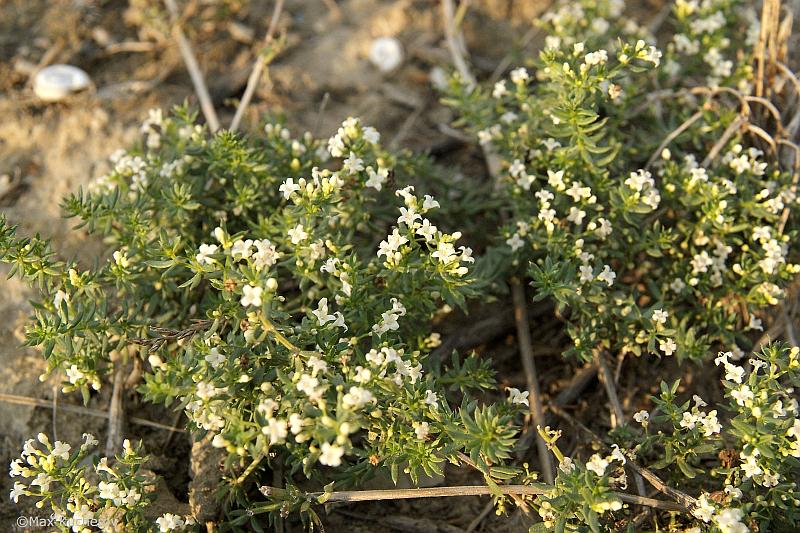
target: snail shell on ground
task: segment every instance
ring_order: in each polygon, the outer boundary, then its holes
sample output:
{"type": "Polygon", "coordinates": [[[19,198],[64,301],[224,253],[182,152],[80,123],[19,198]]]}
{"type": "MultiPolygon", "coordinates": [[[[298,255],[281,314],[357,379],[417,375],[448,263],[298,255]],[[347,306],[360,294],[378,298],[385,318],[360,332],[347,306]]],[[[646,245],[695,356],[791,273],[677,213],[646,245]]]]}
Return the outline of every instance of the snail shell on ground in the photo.
{"type": "Polygon", "coordinates": [[[381,37],[373,40],[369,54],[369,59],[380,71],[385,73],[393,71],[402,63],[404,56],[402,46],[398,39],[391,37],[381,37]]]}
{"type": "Polygon", "coordinates": [[[90,85],[90,79],[87,73],[81,69],[71,65],[58,64],[46,67],[37,73],[34,78],[33,85],[34,92],[39,98],[49,101],[55,101],[60,100],[75,92],[85,89],[90,85]]]}

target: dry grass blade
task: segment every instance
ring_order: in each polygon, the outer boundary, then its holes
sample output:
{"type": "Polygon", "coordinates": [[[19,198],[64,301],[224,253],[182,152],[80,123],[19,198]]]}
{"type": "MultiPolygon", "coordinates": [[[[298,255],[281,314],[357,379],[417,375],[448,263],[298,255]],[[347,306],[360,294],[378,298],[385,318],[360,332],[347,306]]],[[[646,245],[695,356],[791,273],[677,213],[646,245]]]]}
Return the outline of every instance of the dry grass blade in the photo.
{"type": "Polygon", "coordinates": [[[106,456],[111,457],[117,454],[121,451],[123,441],[122,437],[124,421],[124,413],[122,393],[124,378],[124,370],[125,366],[123,361],[116,361],[114,370],[113,389],[108,414],[108,432],[105,449],[106,456]]]}
{"type": "MultiPolygon", "coordinates": [[[[512,295],[514,306],[514,312],[519,348],[527,383],[530,411],[534,424],[538,428],[546,425],[537,371],[535,365],[527,311],[525,291],[520,281],[514,277],[511,282],[512,295]]],[[[547,483],[554,483],[555,472],[550,453],[546,444],[541,437],[535,438],[542,473],[547,483]]]]}
{"type": "Polygon", "coordinates": [[[704,112],[701,110],[695,113],[687,119],[669,134],[662,142],[650,157],[645,166],[645,169],[649,169],[667,146],[702,117],[704,112]]]}
{"type": "Polygon", "coordinates": [[[476,86],[476,80],[470,70],[465,58],[466,54],[463,43],[463,38],[461,38],[456,29],[454,4],[452,0],[442,0],[441,5],[446,43],[454,65],[471,91],[476,86]]]}
{"type": "MultiPolygon", "coordinates": [[[[309,501],[324,497],[324,503],[341,502],[354,502],[443,497],[482,496],[493,495],[493,489],[487,486],[478,486],[468,485],[460,486],[402,489],[371,490],[355,491],[339,491],[328,493],[318,492],[305,494],[309,501]]],[[[618,492],[614,495],[624,502],[651,507],[664,510],[686,512],[688,507],[670,502],[618,492]]],[[[551,487],[541,485],[511,485],[499,486],[496,490],[505,495],[534,496],[550,493],[551,487]]],[[[286,490],[275,487],[262,486],[258,489],[267,497],[281,497],[287,494],[286,490]]]]}
{"type": "Polygon", "coordinates": [[[711,162],[714,161],[721,151],[730,140],[747,121],[745,117],[739,114],[729,125],[715,144],[701,164],[702,167],[708,167],[711,162]]]}
{"type": "MultiPolygon", "coordinates": [[[[52,403],[48,400],[3,393],[0,393],[0,401],[20,405],[25,405],[35,407],[52,408],[52,403]]],[[[100,418],[108,418],[109,414],[105,411],[77,406],[71,405],[59,404],[59,411],[69,413],[100,418]]],[[[185,433],[185,429],[171,427],[167,425],[136,417],[131,417],[127,419],[133,424],[163,430],[181,433],[185,433]]]]}
{"type": "Polygon", "coordinates": [[[179,24],[179,12],[175,0],[164,0],[164,3],[170,15],[174,27],[173,32],[182,57],[189,73],[202,110],[211,131],[216,132],[220,127],[220,123],[215,110],[206,84],[195,55],[188,39],[179,24]]]}
{"type": "MultiPolygon", "coordinates": [[[[238,106],[230,126],[230,131],[237,131],[241,124],[244,114],[252,99],[265,67],[265,61],[260,52],[256,59],[241,100],[238,106]]],[[[269,46],[273,40],[284,4],[284,0],[276,0],[272,15],[264,41],[264,46],[269,46]]]]}

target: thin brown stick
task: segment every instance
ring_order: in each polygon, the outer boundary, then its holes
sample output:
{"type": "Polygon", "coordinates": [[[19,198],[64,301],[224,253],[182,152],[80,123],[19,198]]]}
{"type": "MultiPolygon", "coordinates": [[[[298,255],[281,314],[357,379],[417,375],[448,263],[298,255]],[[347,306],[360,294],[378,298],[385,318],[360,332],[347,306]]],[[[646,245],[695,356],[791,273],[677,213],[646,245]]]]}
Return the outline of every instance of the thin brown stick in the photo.
{"type": "Polygon", "coordinates": [[[122,450],[122,436],[124,421],[124,411],[122,393],[124,378],[124,371],[125,363],[121,360],[115,361],[112,395],[108,412],[108,431],[105,449],[106,456],[111,457],[116,455],[122,450]]]}
{"type": "Polygon", "coordinates": [[[651,484],[655,489],[672,498],[677,502],[685,509],[690,510],[694,509],[697,505],[696,499],[682,492],[667,485],[651,471],[636,464],[630,457],[627,463],[634,470],[651,484]]]}
{"type": "Polygon", "coordinates": [[[169,13],[173,26],[173,33],[179,48],[180,53],[189,72],[194,88],[210,130],[215,133],[220,127],[220,123],[212,102],[208,89],[205,83],[204,78],[190,43],[185,34],[180,26],[180,15],[175,0],[164,0],[164,3],[169,13]]]}
{"type": "MultiPolygon", "coordinates": [[[[398,489],[352,491],[338,491],[329,493],[319,492],[306,493],[307,499],[316,499],[324,495],[328,496],[325,502],[353,502],[427,498],[438,497],[483,496],[494,494],[491,487],[486,486],[469,486],[432,487],[428,488],[398,489]]],[[[638,496],[626,493],[614,492],[614,496],[627,503],[637,504],[670,511],[687,511],[686,507],[671,502],[638,496]]],[[[547,485],[500,485],[496,490],[505,495],[536,496],[549,493],[552,489],[547,485]]],[[[262,486],[258,489],[267,497],[274,496],[279,497],[286,494],[285,489],[267,486],[262,486]]]]}
{"type": "MultiPolygon", "coordinates": [[[[527,309],[527,300],[524,288],[518,278],[512,278],[511,283],[512,298],[514,305],[514,312],[520,356],[523,364],[529,395],[529,408],[535,426],[543,428],[546,426],[538,375],[535,365],[527,309]]],[[[552,484],[554,480],[554,468],[547,445],[542,438],[536,437],[536,444],[543,476],[547,482],[552,484]]]]}
{"type": "MultiPolygon", "coordinates": [[[[245,112],[252,99],[265,67],[265,62],[261,53],[258,53],[241,100],[238,106],[230,126],[230,131],[238,131],[245,112]]],[[[271,19],[264,40],[264,47],[270,46],[273,40],[284,4],[284,0],[276,0],[271,19]]]]}
{"type": "Polygon", "coordinates": [[[593,352],[593,358],[598,370],[598,376],[605,389],[609,401],[611,406],[611,411],[610,415],[612,428],[616,428],[624,423],[624,413],[616,391],[612,375],[603,357],[602,351],[596,348],[593,352]]]}
{"type": "Polygon", "coordinates": [[[782,316],[785,323],[785,330],[786,336],[790,344],[794,347],[800,346],[798,343],[798,341],[792,319],[787,311],[785,307],[782,306],[781,311],[782,316]]]}
{"type": "Polygon", "coordinates": [[[452,59],[453,63],[470,91],[475,87],[476,81],[470,70],[465,58],[466,52],[464,49],[463,38],[460,39],[456,28],[455,19],[455,12],[454,5],[452,0],[442,0],[441,4],[445,37],[446,43],[452,59]]]}
{"type": "Polygon", "coordinates": [[[663,151],[668,145],[696,122],[703,116],[703,111],[701,110],[695,113],[687,119],[667,136],[653,153],[645,165],[645,169],[649,169],[663,151]]]}
{"type": "MultiPolygon", "coordinates": [[[[593,354],[594,362],[598,369],[598,376],[606,391],[607,396],[611,405],[611,426],[615,429],[624,423],[624,412],[618,397],[614,380],[612,375],[604,358],[604,354],[598,349],[594,349],[593,354]]],[[[646,495],[644,483],[641,477],[638,473],[634,473],[634,480],[638,493],[642,496],[646,495]]]]}
{"type": "Polygon", "coordinates": [[[701,164],[702,167],[706,167],[717,157],[719,153],[733,136],[746,121],[745,117],[742,115],[737,115],[737,117],[732,121],[712,148],[711,150],[701,164]]]}
{"type": "MultiPolygon", "coordinates": [[[[25,405],[35,407],[52,408],[52,403],[48,400],[3,393],[0,393],[0,401],[20,405],[25,405]]],[[[63,412],[99,418],[108,418],[108,413],[100,410],[71,405],[59,404],[59,410],[63,412]]],[[[133,424],[169,431],[184,433],[184,429],[170,427],[170,426],[137,417],[130,417],[128,420],[133,424]]]]}

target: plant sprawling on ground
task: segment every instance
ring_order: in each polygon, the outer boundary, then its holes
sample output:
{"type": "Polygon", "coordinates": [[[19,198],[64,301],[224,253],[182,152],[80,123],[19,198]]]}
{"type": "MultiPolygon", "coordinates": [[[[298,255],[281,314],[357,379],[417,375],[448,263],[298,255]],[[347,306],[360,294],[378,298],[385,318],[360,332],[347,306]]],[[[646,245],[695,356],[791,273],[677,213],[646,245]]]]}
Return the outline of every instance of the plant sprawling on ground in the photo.
{"type": "MultiPolygon", "coordinates": [[[[330,140],[293,136],[278,120],[265,124],[263,135],[209,134],[185,108],[167,116],[154,110],[143,125],[140,146],[111,155],[113,170],[64,202],[65,213],[108,245],[107,257],[92,269],[58,259],[44,239],[21,237],[0,219],[0,258],[43,292],[26,333],[28,345],[42,347],[50,372],[64,373],[64,391],[81,391],[86,401],[114,368],[138,358],[147,369],[140,391],[147,400],[185,410],[194,439],[225,451],[220,527],[239,531],[296,511],[311,525],[319,523],[315,505],[386,470],[392,478],[442,475],[444,462],[469,465],[482,473],[500,509],[513,504],[536,509],[541,519],[531,530],[584,531],[635,527],[641,515],[625,472],[661,485],[675,503],[643,516],[657,527],[735,532],[797,527],[800,426],[795,388],[800,384],[800,350],[782,345],[754,346],[751,331],[763,329],[759,313],[780,303],[797,272],[795,238],[796,175],[781,168],[776,154],[759,150],[750,118],[773,104],[758,95],[754,60],[759,18],[734,0],[677,1],[665,47],[646,29],[622,18],[622,1],[566,2],[539,21],[548,34],[541,56],[493,85],[473,87],[454,75],[444,97],[492,160],[491,198],[471,218],[503,221],[498,232],[484,236],[480,255],[461,242],[459,202],[474,202],[467,188],[438,196],[446,179],[427,159],[381,148],[379,132],[350,117],[330,140]],[[719,406],[681,392],[680,383],[663,383],[650,411],[642,410],[606,435],[593,435],[600,447],[587,457],[565,455],[552,428],[537,428],[559,465],[554,485],[541,483],[536,472],[513,463],[529,393],[507,388],[507,401],[486,401],[497,385],[488,362],[474,355],[435,351],[442,343],[431,322],[467,302],[500,296],[508,276],[529,278],[536,298],[554,301],[573,344],[564,355],[595,361],[607,354],[676,358],[721,369],[724,400],[719,406]],[[503,496],[502,485],[528,485],[537,495],[503,496]],[[283,471],[283,490],[267,488],[267,473],[283,471]]],[[[79,448],[39,435],[11,465],[14,501],[25,495],[53,508],[63,529],[183,530],[195,528],[194,517],[171,514],[146,519],[154,481],[139,472],[145,452],[126,441],[119,457],[85,461],[97,440],[87,434],[79,448]]]]}

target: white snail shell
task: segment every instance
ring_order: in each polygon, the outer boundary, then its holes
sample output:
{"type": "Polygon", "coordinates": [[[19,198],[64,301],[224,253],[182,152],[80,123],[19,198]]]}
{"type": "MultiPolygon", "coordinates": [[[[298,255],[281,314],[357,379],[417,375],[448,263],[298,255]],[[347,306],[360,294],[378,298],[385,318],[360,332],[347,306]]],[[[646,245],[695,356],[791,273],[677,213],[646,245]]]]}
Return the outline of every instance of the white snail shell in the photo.
{"type": "Polygon", "coordinates": [[[35,76],[33,82],[33,89],[35,94],[43,100],[50,101],[56,101],[61,100],[73,93],[87,88],[90,84],[90,79],[87,73],[81,69],[72,65],[58,64],[46,67],[38,72],[35,76]]]}
{"type": "Polygon", "coordinates": [[[402,46],[398,39],[391,37],[381,37],[373,40],[369,54],[369,59],[380,71],[385,73],[393,71],[402,63],[404,56],[402,46]]]}

